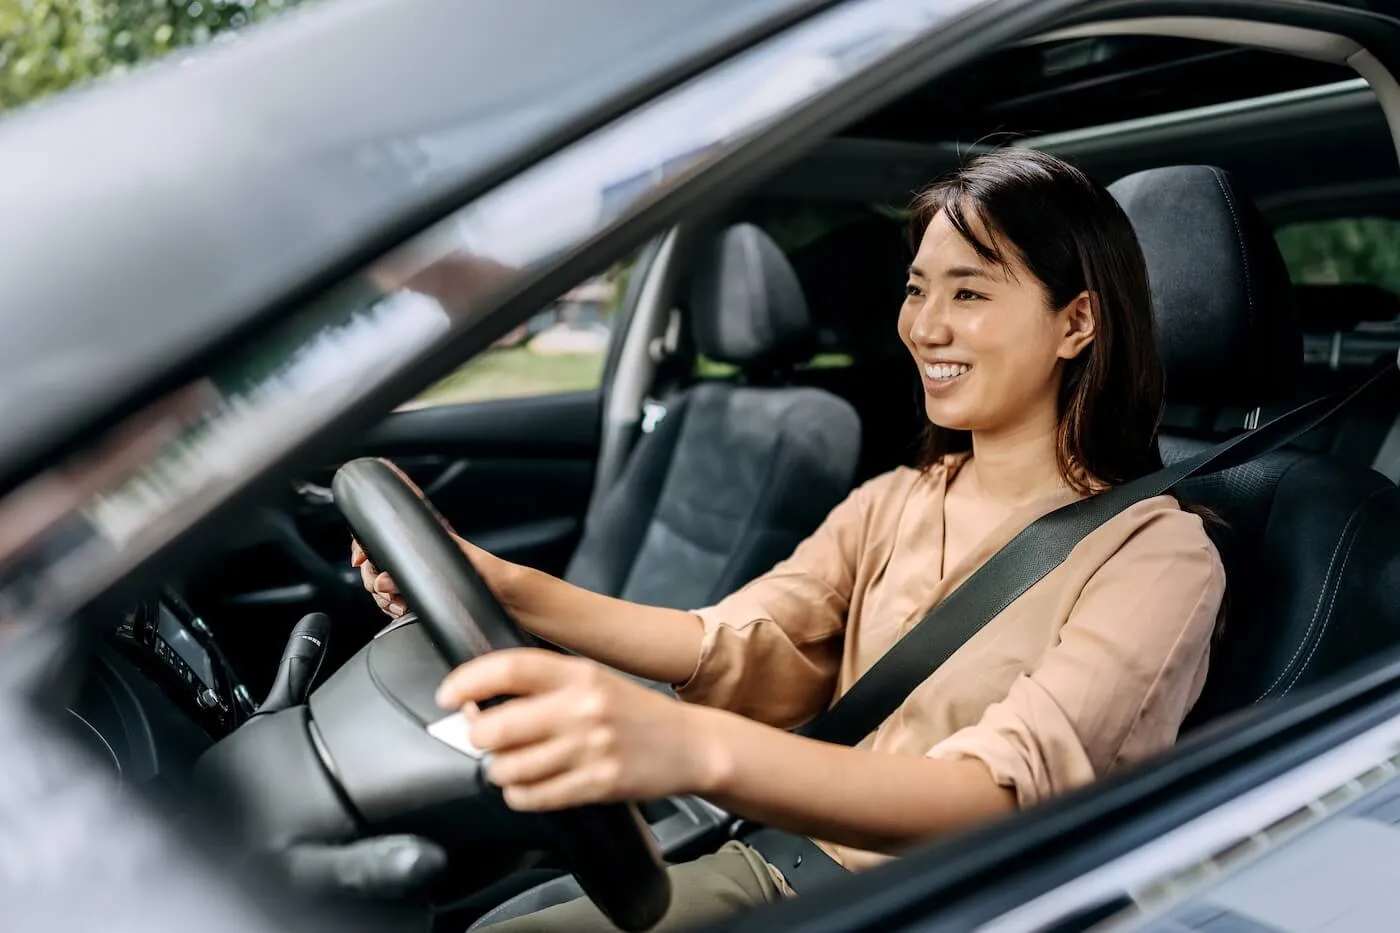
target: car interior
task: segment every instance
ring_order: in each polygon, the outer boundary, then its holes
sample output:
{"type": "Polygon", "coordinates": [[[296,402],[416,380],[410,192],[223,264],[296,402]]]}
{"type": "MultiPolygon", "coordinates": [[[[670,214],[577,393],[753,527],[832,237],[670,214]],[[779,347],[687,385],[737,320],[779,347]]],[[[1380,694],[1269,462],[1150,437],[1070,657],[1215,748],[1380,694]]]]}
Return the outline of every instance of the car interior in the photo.
{"type": "MultiPolygon", "coordinates": [[[[130,608],[73,708],[91,749],[130,784],[180,784],[215,772],[256,815],[245,829],[276,839],[375,832],[428,834],[446,849],[452,870],[403,900],[430,904],[433,930],[473,929],[580,894],[540,822],[506,815],[483,794],[461,790],[462,770],[400,734],[435,719],[431,688],[447,667],[413,626],[381,617],[348,562],[350,535],[333,490],[342,461],[384,456],[405,469],[456,531],[491,551],[612,596],[676,608],[700,608],[733,591],[783,558],[861,481],[916,461],[923,417],[917,374],[893,330],[911,250],[907,209],[912,192],[972,153],[998,145],[1035,146],[1072,159],[1110,187],[1131,218],[1147,257],[1168,385],[1161,453],[1173,463],[1310,400],[1356,384],[1400,354],[1400,182],[1391,125],[1374,89],[1347,66],[1195,36],[1084,32],[1015,45],[975,61],[844,129],[744,194],[670,228],[630,257],[594,386],[403,407],[361,439],[344,458],[310,471],[225,536],[216,554],[130,608]],[[272,690],[295,624],[322,612],[328,640],[318,671],[250,719],[272,690]],[[341,773],[332,791],[307,746],[284,765],[238,751],[283,748],[275,732],[296,708],[307,709],[341,773]]],[[[1211,674],[1185,731],[1225,727],[1232,712],[1294,696],[1400,644],[1400,389],[1393,380],[1284,450],[1182,485],[1180,496],[1209,510],[1229,579],[1227,623],[1213,651],[1211,674]]],[[[702,800],[648,801],[641,810],[667,859],[689,858],[720,844],[728,816],[702,800]]]]}

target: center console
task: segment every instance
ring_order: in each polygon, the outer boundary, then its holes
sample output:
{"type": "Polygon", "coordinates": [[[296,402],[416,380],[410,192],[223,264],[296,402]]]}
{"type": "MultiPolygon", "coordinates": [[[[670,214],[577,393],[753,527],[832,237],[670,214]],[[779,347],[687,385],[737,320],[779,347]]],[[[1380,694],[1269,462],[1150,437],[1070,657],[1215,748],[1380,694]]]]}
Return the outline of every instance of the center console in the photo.
{"type": "Polygon", "coordinates": [[[114,646],[214,739],[227,735],[252,712],[252,704],[246,693],[237,683],[207,626],[172,589],[163,589],[159,594],[143,600],[125,611],[113,636],[114,646]]]}

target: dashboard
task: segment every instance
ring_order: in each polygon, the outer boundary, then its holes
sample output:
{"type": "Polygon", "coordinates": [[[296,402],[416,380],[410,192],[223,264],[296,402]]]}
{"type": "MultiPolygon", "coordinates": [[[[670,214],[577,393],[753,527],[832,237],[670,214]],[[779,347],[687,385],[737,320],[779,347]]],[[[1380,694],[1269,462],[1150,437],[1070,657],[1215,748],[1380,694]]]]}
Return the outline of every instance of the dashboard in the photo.
{"type": "Polygon", "coordinates": [[[120,654],[147,677],[214,740],[228,733],[253,711],[253,703],[236,681],[211,631],[174,590],[166,588],[125,610],[112,637],[112,644],[120,654]]]}
{"type": "Polygon", "coordinates": [[[211,631],[174,590],[163,589],[121,610],[109,637],[99,651],[86,681],[68,707],[74,738],[123,779],[139,782],[154,778],[180,780],[202,753],[250,717],[256,706],[236,678],[211,631]]]}

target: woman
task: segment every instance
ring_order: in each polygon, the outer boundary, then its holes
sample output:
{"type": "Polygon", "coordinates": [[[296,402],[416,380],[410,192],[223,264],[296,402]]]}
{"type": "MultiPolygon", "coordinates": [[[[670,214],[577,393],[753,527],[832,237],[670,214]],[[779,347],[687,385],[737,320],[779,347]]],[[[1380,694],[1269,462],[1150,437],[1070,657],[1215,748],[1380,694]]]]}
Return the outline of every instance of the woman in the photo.
{"type": "MultiPolygon", "coordinates": [[[[500,560],[462,540],[461,547],[523,627],[592,661],[532,649],[494,653],[453,670],[437,693],[445,708],[465,708],[475,744],[494,751],[488,773],[516,810],[544,810],[594,802],[698,794],[752,821],[811,836],[848,869],[867,867],[913,843],[1029,805],[1169,747],[1202,686],[1225,583],[1223,568],[1199,518],[1165,495],[1129,508],[1085,538],[1066,561],[1015,601],[922,684],[893,716],[855,749],[822,744],[784,731],[822,711],[936,603],[1030,522],[1054,508],[1159,468],[1155,431],[1163,397],[1145,265],[1131,225],[1111,195],[1081,172],[1044,153],[1012,148],[981,156],[916,199],[918,242],[898,331],[922,377],[929,425],[922,468],[894,470],[859,487],[789,559],[717,605],[694,613],[624,603],[500,560]],[[602,666],[677,685],[680,702],[639,686],[602,666]],[[499,694],[519,697],[486,713],[473,704],[499,694]]],[[[677,900],[661,928],[674,929],[786,893],[782,876],[751,849],[732,842],[717,854],[672,869],[677,900]]],[[[578,901],[498,926],[502,931],[609,929],[591,905],[578,901]]],[[[357,547],[354,559],[382,607],[395,616],[405,611],[391,580],[368,565],[357,547]]]]}

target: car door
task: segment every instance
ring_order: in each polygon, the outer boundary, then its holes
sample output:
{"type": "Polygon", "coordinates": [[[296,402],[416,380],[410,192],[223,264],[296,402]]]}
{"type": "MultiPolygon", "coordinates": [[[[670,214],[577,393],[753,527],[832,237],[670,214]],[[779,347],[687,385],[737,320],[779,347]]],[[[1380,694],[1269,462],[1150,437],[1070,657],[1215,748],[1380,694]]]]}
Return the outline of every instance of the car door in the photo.
{"type": "MultiPolygon", "coordinates": [[[[458,532],[503,558],[562,575],[579,538],[592,492],[600,441],[603,399],[637,288],[630,288],[640,252],[565,293],[465,365],[392,413],[357,444],[351,456],[385,457],[405,470],[458,532]]],[[[238,533],[226,540],[221,557],[183,585],[188,599],[225,638],[231,661],[246,674],[254,693],[269,683],[280,644],[296,621],[311,610],[327,612],[342,633],[332,654],[350,653],[384,621],[348,562],[349,533],[328,489],[338,463],[328,463],[301,476],[277,503],[248,516],[238,533]]]]}

